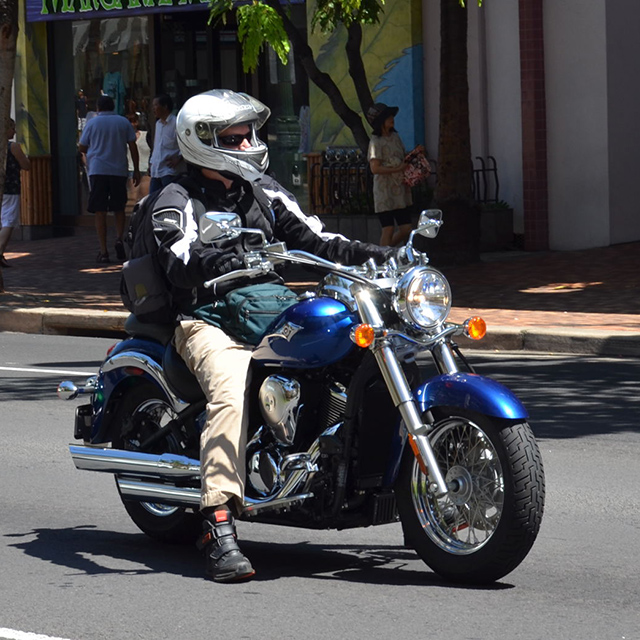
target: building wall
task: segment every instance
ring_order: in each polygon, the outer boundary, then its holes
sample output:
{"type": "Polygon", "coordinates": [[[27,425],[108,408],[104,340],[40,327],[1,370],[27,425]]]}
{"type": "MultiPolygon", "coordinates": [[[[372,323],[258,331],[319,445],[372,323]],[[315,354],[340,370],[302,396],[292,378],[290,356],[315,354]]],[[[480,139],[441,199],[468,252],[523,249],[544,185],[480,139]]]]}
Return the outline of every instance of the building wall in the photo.
{"type": "MultiPolygon", "coordinates": [[[[581,249],[640,239],[640,200],[636,186],[640,167],[640,81],[640,41],[636,38],[640,19],[640,2],[635,0],[545,0],[543,6],[546,105],[549,232],[549,248],[557,250],[581,249]]],[[[492,0],[479,9],[475,0],[469,0],[469,63],[470,119],[473,156],[493,155],[497,161],[500,183],[500,197],[515,207],[514,230],[519,233],[523,231],[522,190],[522,100],[520,76],[519,4],[513,0],[492,0]]],[[[432,154],[437,150],[438,135],[439,67],[439,0],[423,0],[425,115],[427,145],[432,154]]]]}
{"type": "Polygon", "coordinates": [[[469,64],[470,104],[472,139],[472,158],[493,156],[497,163],[499,183],[499,199],[505,201],[514,208],[514,228],[517,233],[523,233],[522,152],[521,134],[522,128],[520,79],[518,3],[511,0],[492,0],[479,9],[476,2],[469,2],[469,64]]]}
{"type": "Polygon", "coordinates": [[[606,18],[605,0],[593,0],[587,4],[580,0],[545,1],[544,10],[546,94],[547,102],[549,213],[549,245],[551,249],[566,250],[608,245],[610,241],[609,202],[609,163],[610,151],[607,124],[610,116],[608,108],[606,18]]]}
{"type": "Polygon", "coordinates": [[[609,226],[611,243],[621,243],[640,239],[640,190],[638,186],[638,176],[640,172],[640,41],[637,36],[640,23],[640,4],[635,0],[608,0],[606,7],[608,117],[607,129],[609,141],[609,226]]]}
{"type": "MultiPolygon", "coordinates": [[[[424,142],[422,92],[422,63],[421,0],[387,0],[380,18],[380,25],[364,27],[361,51],[374,101],[400,107],[395,125],[407,150],[424,142]]],[[[346,29],[340,28],[330,35],[323,34],[317,27],[314,32],[309,28],[308,39],[316,57],[318,67],[329,74],[339,87],[348,106],[359,114],[361,110],[348,70],[348,63],[345,53],[346,29]]],[[[311,83],[309,89],[311,120],[310,147],[312,151],[324,151],[327,146],[356,146],[352,133],[337,116],[326,95],[311,83]]],[[[310,2],[308,16],[310,20],[313,7],[310,2]]]]}

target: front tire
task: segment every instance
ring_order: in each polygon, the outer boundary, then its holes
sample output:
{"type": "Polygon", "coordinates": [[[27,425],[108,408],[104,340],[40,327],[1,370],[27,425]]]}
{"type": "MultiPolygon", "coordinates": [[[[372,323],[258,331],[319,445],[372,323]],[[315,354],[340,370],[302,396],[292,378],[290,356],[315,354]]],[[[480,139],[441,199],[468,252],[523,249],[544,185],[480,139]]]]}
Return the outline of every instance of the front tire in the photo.
{"type": "MultiPolygon", "coordinates": [[[[113,448],[129,450],[143,451],[139,445],[177,416],[162,393],[155,385],[144,383],[131,388],[122,398],[114,419],[114,438],[112,444],[113,448]]],[[[124,507],[136,526],[151,538],[168,543],[194,543],[202,531],[202,517],[198,514],[177,506],[127,500],[121,497],[124,507]]],[[[169,453],[184,454],[175,433],[170,432],[167,436],[155,442],[151,448],[144,449],[144,453],[169,453]]]]}
{"type": "Polygon", "coordinates": [[[531,549],[539,530],[544,508],[545,487],[543,465],[537,444],[528,423],[489,417],[457,409],[433,411],[436,420],[429,438],[441,470],[451,489],[445,496],[438,497],[429,488],[434,481],[423,473],[410,447],[406,446],[395,489],[399,511],[407,545],[413,548],[428,566],[445,579],[466,584],[480,584],[493,582],[508,574],[519,565],[531,549]]]}

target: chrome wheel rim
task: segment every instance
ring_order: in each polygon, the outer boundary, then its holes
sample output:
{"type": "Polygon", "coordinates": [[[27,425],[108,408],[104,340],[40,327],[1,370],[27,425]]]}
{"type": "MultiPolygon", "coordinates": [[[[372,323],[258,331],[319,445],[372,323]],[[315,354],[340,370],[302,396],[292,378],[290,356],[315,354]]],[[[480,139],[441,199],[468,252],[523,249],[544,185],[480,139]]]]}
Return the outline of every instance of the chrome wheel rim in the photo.
{"type": "Polygon", "coordinates": [[[139,504],[146,510],[153,515],[157,517],[168,517],[179,511],[181,507],[177,507],[163,504],[154,503],[142,502],[139,504]]]}
{"type": "MultiPolygon", "coordinates": [[[[157,429],[161,429],[177,416],[168,404],[162,400],[153,398],[146,401],[139,405],[133,416],[138,416],[143,415],[155,425],[157,429]]],[[[147,511],[154,516],[159,517],[169,517],[182,509],[179,507],[158,503],[140,502],[139,504],[147,511]]],[[[125,449],[127,444],[140,446],[140,440],[128,440],[125,444],[125,449]]],[[[176,450],[171,453],[176,453],[179,447],[175,446],[170,448],[176,450]]],[[[168,439],[171,443],[172,438],[168,435],[168,439]]]]}
{"type": "Polygon", "coordinates": [[[464,418],[453,417],[437,424],[430,438],[436,458],[450,490],[445,496],[438,497],[430,488],[433,484],[433,479],[423,474],[417,461],[413,463],[411,489],[414,507],[421,526],[428,537],[442,550],[457,555],[465,555],[476,552],[487,543],[498,527],[504,506],[504,481],[503,470],[496,449],[486,434],[478,425],[464,418]]]}

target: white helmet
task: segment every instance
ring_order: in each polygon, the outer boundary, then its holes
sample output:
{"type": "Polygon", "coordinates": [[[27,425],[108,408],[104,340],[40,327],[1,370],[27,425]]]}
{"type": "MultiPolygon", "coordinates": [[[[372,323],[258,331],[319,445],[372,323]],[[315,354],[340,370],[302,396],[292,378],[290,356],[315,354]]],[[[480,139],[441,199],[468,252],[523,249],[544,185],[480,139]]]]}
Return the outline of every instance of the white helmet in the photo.
{"type": "Polygon", "coordinates": [[[215,89],[195,96],[187,100],[177,115],[176,128],[178,145],[185,161],[194,165],[219,171],[227,171],[251,181],[260,177],[268,168],[268,150],[266,144],[257,137],[257,130],[262,127],[270,115],[270,109],[256,99],[246,94],[223,89],[215,89]],[[218,134],[231,126],[245,123],[250,126],[250,137],[251,147],[245,150],[230,149],[219,145],[218,134]]]}

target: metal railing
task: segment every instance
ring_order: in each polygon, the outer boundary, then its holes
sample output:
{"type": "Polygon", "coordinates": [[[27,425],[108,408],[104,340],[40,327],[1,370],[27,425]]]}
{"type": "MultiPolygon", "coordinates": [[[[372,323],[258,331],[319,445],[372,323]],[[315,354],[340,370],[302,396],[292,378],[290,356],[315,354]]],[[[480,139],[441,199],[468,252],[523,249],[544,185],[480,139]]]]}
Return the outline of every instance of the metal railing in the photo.
{"type": "Polygon", "coordinates": [[[309,189],[310,205],[312,213],[324,214],[329,213],[364,214],[373,212],[372,177],[366,157],[358,147],[328,147],[321,156],[311,159],[309,170],[311,184],[309,189]]]}
{"type": "Polygon", "coordinates": [[[499,184],[496,159],[492,156],[487,156],[486,160],[481,157],[474,158],[480,164],[479,168],[473,167],[473,194],[476,201],[483,204],[495,202],[499,202],[499,184]]]}
{"type": "MultiPolygon", "coordinates": [[[[365,155],[358,147],[329,147],[321,154],[313,154],[309,159],[309,195],[311,212],[317,214],[372,214],[374,210],[372,190],[373,178],[365,155]]],[[[499,183],[496,159],[492,156],[486,158],[476,157],[472,173],[472,187],[474,199],[481,204],[499,202],[499,183]]],[[[432,171],[428,180],[413,188],[413,203],[424,208],[430,206],[437,175],[437,161],[429,159],[432,171]]]]}

